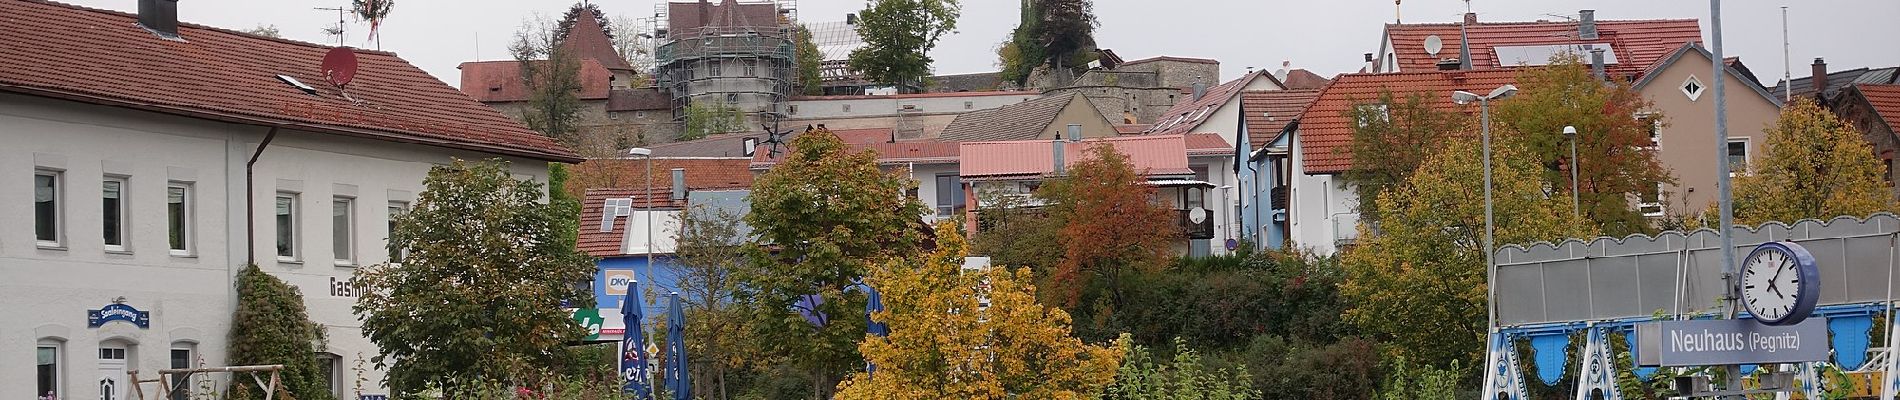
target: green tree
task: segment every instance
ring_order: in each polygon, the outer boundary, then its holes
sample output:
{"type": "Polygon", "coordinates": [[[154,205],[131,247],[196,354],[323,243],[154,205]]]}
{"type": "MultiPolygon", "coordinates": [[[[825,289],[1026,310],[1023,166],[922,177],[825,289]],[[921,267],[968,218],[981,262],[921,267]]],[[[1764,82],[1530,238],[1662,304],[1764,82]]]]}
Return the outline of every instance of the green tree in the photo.
{"type": "Polygon", "coordinates": [[[521,78],[529,93],[528,107],[522,111],[521,120],[530,128],[571,147],[579,147],[580,100],[577,93],[583,88],[579,72],[581,64],[579,58],[561,45],[562,36],[557,26],[543,16],[537,15],[528,18],[517,32],[510,50],[520,66],[521,78]]]}
{"type": "MultiPolygon", "coordinates": [[[[1884,167],[1872,156],[1873,150],[1856,129],[1810,101],[1802,99],[1784,109],[1774,125],[1766,129],[1766,154],[1756,158],[1756,164],[1746,166],[1747,173],[1736,178],[1733,199],[1734,220],[1737,224],[1753,226],[1770,221],[1792,222],[1806,218],[1827,220],[1837,216],[1863,217],[1878,212],[1894,210],[1893,199],[1882,177],[1884,167]]],[[[1715,212],[1708,212],[1704,222],[1715,222],[1715,212]]]]}
{"type": "Polygon", "coordinates": [[[1103,398],[1110,400],[1180,400],[1193,399],[1216,400],[1248,400],[1261,398],[1259,391],[1247,385],[1252,378],[1243,365],[1231,370],[1210,368],[1198,352],[1188,346],[1185,340],[1176,337],[1174,341],[1174,355],[1171,360],[1160,360],[1145,347],[1137,345],[1130,346],[1118,372],[1115,383],[1103,398]]]}
{"type": "Polygon", "coordinates": [[[923,204],[904,194],[915,183],[903,176],[881,170],[872,151],[851,151],[837,135],[821,128],[797,136],[779,165],[757,177],[750,196],[751,210],[745,220],[756,235],[756,245],[749,253],[747,267],[734,274],[740,286],[736,297],[753,311],[753,327],[767,353],[782,358],[811,381],[815,398],[826,398],[841,376],[863,365],[855,344],[865,332],[865,319],[849,317],[863,313],[864,295],[847,289],[868,273],[871,266],[919,253],[928,229],[922,224],[923,204]],[[790,310],[807,295],[817,295],[824,301],[815,308],[829,317],[821,326],[790,310]]]}
{"type": "Polygon", "coordinates": [[[1442,368],[1429,364],[1410,363],[1405,357],[1396,357],[1393,362],[1391,377],[1384,385],[1377,398],[1381,400],[1453,399],[1458,398],[1459,386],[1466,380],[1456,361],[1446,368],[1442,368]]]}
{"type": "Polygon", "coordinates": [[[1066,69],[1075,70],[1085,66],[1087,62],[1093,59],[1096,43],[1093,34],[1099,23],[1093,13],[1092,0],[1032,0],[1041,21],[1037,24],[1036,41],[1041,45],[1044,57],[1041,61],[1053,71],[1066,69]]]}
{"type": "Polygon", "coordinates": [[[1359,200],[1357,207],[1362,221],[1378,222],[1382,215],[1378,198],[1389,189],[1399,185],[1411,176],[1428,158],[1437,153],[1455,137],[1471,131],[1478,125],[1470,116],[1463,113],[1435,108],[1439,94],[1417,93],[1397,94],[1382,90],[1376,99],[1367,100],[1351,99],[1353,106],[1343,113],[1353,124],[1353,139],[1350,145],[1352,166],[1341,176],[1355,191],[1359,200]]]}
{"type": "Polygon", "coordinates": [[[1092,399],[1113,380],[1125,340],[1109,345],[1090,345],[1070,335],[1070,321],[1066,312],[1037,303],[1031,272],[1000,267],[968,273],[961,270],[967,247],[954,224],[944,223],[937,227],[938,248],[931,253],[887,262],[875,268],[866,282],[881,292],[887,310],[871,316],[891,328],[888,337],[864,335],[859,348],[876,371],[856,373],[839,387],[838,399],[911,399],[934,398],[984,399],[1092,399]]]}
{"type": "MultiPolygon", "coordinates": [[[[1383,214],[1376,226],[1363,223],[1361,241],[1341,257],[1348,276],[1341,290],[1353,306],[1344,315],[1373,339],[1385,344],[1388,353],[1433,366],[1479,365],[1486,328],[1487,271],[1483,245],[1485,219],[1479,146],[1476,140],[1461,137],[1427,160],[1404,183],[1374,198],[1383,214]]],[[[1494,140],[1494,170],[1496,241],[1499,245],[1592,236],[1585,226],[1571,219],[1567,202],[1549,197],[1536,177],[1537,163],[1518,143],[1494,140]]]]}
{"type": "Polygon", "coordinates": [[[850,68],[862,74],[869,81],[905,86],[920,85],[929,74],[933,60],[927,54],[944,34],[954,30],[961,10],[960,0],[867,0],[866,8],[859,12],[859,22],[857,29],[864,42],[864,46],[851,52],[849,63],[850,68]]]}
{"type": "Polygon", "coordinates": [[[705,104],[700,101],[693,101],[685,108],[685,116],[686,124],[685,128],[676,139],[682,141],[693,140],[703,138],[713,134],[731,132],[744,129],[744,118],[736,107],[725,104],[705,104]]]}
{"type": "Polygon", "coordinates": [[[1045,49],[1039,38],[1041,17],[1035,0],[1021,0],[1019,25],[1011,31],[1009,38],[999,45],[998,50],[1001,79],[1012,82],[1019,86],[1026,86],[1029,77],[1045,58],[1045,49]]]}
{"type": "Polygon", "coordinates": [[[1673,181],[1652,149],[1652,121],[1663,118],[1645,97],[1627,82],[1612,79],[1608,82],[1593,77],[1588,66],[1572,55],[1558,55],[1548,67],[1527,69],[1519,74],[1520,91],[1516,96],[1496,104],[1494,114],[1499,136],[1509,136],[1523,144],[1541,167],[1541,180],[1567,201],[1571,190],[1570,170],[1575,166],[1578,176],[1579,200],[1582,216],[1603,233],[1619,237],[1654,230],[1641,211],[1633,207],[1632,197],[1657,195],[1658,184],[1673,181]],[[1571,160],[1570,141],[1563,133],[1565,126],[1576,127],[1577,160],[1571,160]]]}
{"type": "Polygon", "coordinates": [[[980,231],[971,238],[972,252],[990,257],[994,264],[1026,267],[1036,271],[1050,271],[1059,263],[1064,252],[1058,239],[1064,219],[1040,207],[1032,207],[1031,199],[1009,193],[1005,193],[990,187],[979,186],[978,197],[985,206],[977,211],[980,231]]]}
{"type": "Polygon", "coordinates": [[[682,213],[676,244],[678,287],[687,304],[689,318],[686,333],[694,365],[693,380],[697,392],[708,398],[727,398],[733,373],[745,367],[750,358],[745,316],[732,302],[738,283],[732,273],[745,265],[746,242],[740,224],[741,215],[697,205],[682,213]]]}
{"type": "MultiPolygon", "coordinates": [[[[1064,253],[1054,270],[1048,272],[1043,286],[1055,290],[1057,303],[1073,309],[1084,300],[1080,296],[1092,279],[1101,278],[1111,288],[1119,287],[1116,283],[1124,271],[1132,269],[1149,270],[1167,268],[1174,242],[1181,238],[1183,233],[1172,210],[1154,200],[1156,191],[1134,167],[1129,159],[1111,146],[1105,144],[1089,147],[1082,158],[1070,166],[1067,177],[1049,180],[1039,191],[1038,196],[1053,200],[1049,211],[1065,222],[1060,231],[1058,242],[1064,253]]],[[[1120,291],[1111,291],[1109,301],[1119,306],[1120,291]]]]}
{"type": "Polygon", "coordinates": [[[584,304],[594,301],[577,283],[589,280],[594,269],[589,259],[564,238],[563,207],[542,203],[543,189],[538,183],[511,179],[507,165],[500,162],[457,162],[432,168],[412,210],[396,218],[396,226],[389,240],[392,252],[406,252],[401,264],[379,264],[358,270],[356,277],[367,289],[352,309],[362,321],[362,331],[381,351],[371,360],[388,371],[387,383],[397,394],[436,390],[450,397],[464,397],[486,383],[533,384],[541,382],[567,358],[565,344],[585,334],[560,306],[564,300],[584,304]]]}
{"type": "MultiPolygon", "coordinates": [[[[225,363],[232,366],[281,364],[285,367],[280,374],[282,390],[298,398],[311,399],[332,398],[318,365],[315,349],[321,348],[325,340],[324,328],[308,318],[302,295],[298,289],[252,265],[246,265],[236,276],[237,305],[232,320],[225,363]]],[[[234,379],[231,383],[232,399],[260,399],[264,397],[260,389],[248,381],[234,379]]]]}
{"type": "Polygon", "coordinates": [[[795,40],[796,46],[795,55],[798,92],[807,95],[819,95],[823,94],[822,78],[820,74],[824,56],[816,44],[812,32],[803,24],[798,24],[795,29],[795,40]]]}

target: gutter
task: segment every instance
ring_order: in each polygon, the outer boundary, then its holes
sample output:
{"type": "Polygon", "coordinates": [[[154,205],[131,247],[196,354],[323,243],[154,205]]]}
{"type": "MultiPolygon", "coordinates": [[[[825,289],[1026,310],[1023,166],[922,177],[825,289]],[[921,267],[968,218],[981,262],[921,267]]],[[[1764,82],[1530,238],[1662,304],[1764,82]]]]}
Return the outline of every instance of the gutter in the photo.
{"type": "Polygon", "coordinates": [[[256,266],[255,255],[255,218],[254,166],[263,152],[274,139],[281,127],[271,126],[265,137],[258,145],[245,165],[246,213],[246,244],[247,264],[256,266]]]}

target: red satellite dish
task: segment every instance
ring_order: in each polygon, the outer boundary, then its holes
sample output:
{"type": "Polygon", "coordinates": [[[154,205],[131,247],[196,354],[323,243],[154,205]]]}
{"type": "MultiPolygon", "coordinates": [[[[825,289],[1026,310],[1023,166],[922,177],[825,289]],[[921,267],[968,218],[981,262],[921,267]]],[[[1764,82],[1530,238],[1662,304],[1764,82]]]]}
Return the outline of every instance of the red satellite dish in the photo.
{"type": "Polygon", "coordinates": [[[358,67],[358,61],[353,49],[348,47],[336,47],[329,51],[322,60],[322,73],[328,81],[337,86],[345,86],[353,79],[358,67]]]}

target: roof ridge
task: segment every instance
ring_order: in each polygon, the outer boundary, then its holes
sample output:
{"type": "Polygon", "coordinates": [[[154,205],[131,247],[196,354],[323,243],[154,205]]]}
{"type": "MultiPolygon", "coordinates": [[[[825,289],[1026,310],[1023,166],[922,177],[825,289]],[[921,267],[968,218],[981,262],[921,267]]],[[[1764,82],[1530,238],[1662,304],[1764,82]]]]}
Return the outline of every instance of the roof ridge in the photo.
{"type": "MultiPolygon", "coordinates": [[[[1697,19],[1689,18],[1655,18],[1653,19],[1634,19],[1596,20],[1596,24],[1615,23],[1671,22],[1701,22],[1697,19]]],[[[1580,21],[1480,21],[1475,25],[1480,26],[1490,25],[1495,26],[1550,24],[1576,24],[1580,21]]],[[[1462,22],[1431,22],[1427,23],[1385,23],[1385,27],[1430,27],[1449,26],[1454,27],[1462,25],[1462,22]]]]}
{"type": "MultiPolygon", "coordinates": [[[[219,32],[251,38],[267,40],[309,47],[328,49],[340,47],[348,47],[359,54],[372,54],[398,56],[394,51],[368,49],[345,45],[341,46],[323,44],[279,37],[274,37],[250,33],[242,31],[180,20],[178,23],[179,27],[219,32]]],[[[24,2],[43,4],[83,11],[133,18],[135,25],[138,18],[137,13],[79,5],[49,0],[17,0],[24,2]]],[[[191,38],[185,38],[188,42],[191,38]]]]}

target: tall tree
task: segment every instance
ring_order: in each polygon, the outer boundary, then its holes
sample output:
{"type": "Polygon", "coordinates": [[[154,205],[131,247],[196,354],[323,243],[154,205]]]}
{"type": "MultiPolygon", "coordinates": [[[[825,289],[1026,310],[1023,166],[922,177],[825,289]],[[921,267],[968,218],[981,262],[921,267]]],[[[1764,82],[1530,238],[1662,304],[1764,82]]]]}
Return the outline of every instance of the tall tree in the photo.
{"type": "Polygon", "coordinates": [[[1017,86],[1026,86],[1027,80],[1034,71],[1045,59],[1045,48],[1039,39],[1041,18],[1036,0],[1021,0],[1019,25],[1011,31],[1010,37],[998,46],[1000,74],[1003,80],[1014,82],[1017,86]]]}
{"type": "Polygon", "coordinates": [[[824,56],[815,42],[814,36],[807,26],[800,24],[795,27],[795,39],[796,47],[795,54],[798,91],[805,95],[819,95],[823,94],[821,71],[824,56]]]}
{"type": "Polygon", "coordinates": [[[655,62],[652,52],[653,43],[650,34],[639,32],[641,24],[638,20],[624,15],[615,15],[604,24],[610,35],[610,41],[617,53],[627,61],[640,75],[629,86],[637,88],[651,84],[651,75],[655,62]],[[610,34],[616,32],[620,34],[610,34]]]}
{"type": "Polygon", "coordinates": [[[1036,40],[1042,47],[1044,57],[1041,61],[1052,70],[1075,69],[1093,59],[1096,44],[1093,34],[1099,23],[1093,13],[1092,0],[1033,0],[1040,21],[1037,25],[1036,40]]]}
{"type": "Polygon", "coordinates": [[[960,0],[867,0],[866,8],[859,12],[859,23],[857,29],[866,45],[852,52],[849,63],[850,68],[861,73],[868,80],[880,83],[897,84],[901,87],[920,84],[930,73],[932,59],[926,54],[934,47],[941,36],[954,30],[961,10],[960,0]]]}
{"type": "Polygon", "coordinates": [[[589,258],[564,239],[560,206],[542,203],[543,188],[534,182],[513,180],[504,162],[457,162],[432,168],[412,210],[396,218],[396,226],[389,239],[391,250],[406,253],[400,264],[380,264],[357,270],[357,278],[366,288],[353,310],[362,321],[362,332],[381,349],[372,361],[388,370],[387,383],[393,391],[406,394],[436,389],[448,397],[471,397],[482,385],[493,383],[539,384],[567,356],[565,345],[585,334],[560,306],[564,300],[584,304],[594,301],[576,283],[589,280],[594,269],[589,258]]]}
{"type": "Polygon", "coordinates": [[[938,246],[935,251],[884,263],[874,269],[866,282],[881,292],[886,311],[872,314],[874,320],[888,324],[889,336],[864,335],[859,348],[875,371],[856,373],[839,387],[838,400],[950,398],[985,399],[1093,399],[1113,380],[1126,340],[1109,345],[1089,345],[1070,335],[1070,318],[1064,311],[1037,303],[1031,272],[998,267],[968,274],[961,270],[967,248],[955,224],[945,223],[937,227],[938,246]]]}
{"type": "Polygon", "coordinates": [[[515,35],[515,41],[509,49],[520,65],[521,79],[529,92],[528,107],[522,111],[521,120],[532,129],[568,145],[579,145],[578,129],[581,104],[577,94],[582,88],[579,57],[560,45],[563,38],[558,28],[544,16],[538,14],[528,18],[515,35]]]}
{"type": "Polygon", "coordinates": [[[678,287],[687,300],[689,311],[687,341],[692,346],[693,378],[696,392],[707,398],[726,399],[729,391],[728,380],[734,371],[745,367],[746,333],[744,315],[731,303],[738,283],[733,274],[745,264],[746,245],[740,223],[742,216],[698,204],[682,213],[676,243],[678,287]]]}
{"type": "Polygon", "coordinates": [[[1406,181],[1428,158],[1437,153],[1455,137],[1470,131],[1478,125],[1468,114],[1434,108],[1438,94],[1415,93],[1397,94],[1383,90],[1376,99],[1352,100],[1355,105],[1343,113],[1352,124],[1353,139],[1350,145],[1352,160],[1351,168],[1343,174],[1343,178],[1355,191],[1359,200],[1357,207],[1362,221],[1378,222],[1383,214],[1377,199],[1388,190],[1406,181]]]}
{"type": "Polygon", "coordinates": [[[1496,104],[1494,119],[1500,128],[1498,136],[1510,136],[1523,143],[1540,165],[1542,182],[1568,199],[1571,189],[1571,168],[1577,168],[1580,208],[1584,218],[1606,234],[1620,236],[1653,230],[1641,211],[1633,207],[1632,198],[1655,192],[1659,184],[1673,181],[1653,150],[1651,120],[1662,118],[1643,95],[1621,80],[1606,81],[1593,77],[1588,66],[1573,55],[1558,55],[1548,67],[1528,69],[1519,74],[1520,92],[1514,97],[1496,104]],[[1570,141],[1563,133],[1565,126],[1576,127],[1577,160],[1571,160],[1570,141]]]}
{"type": "MultiPolygon", "coordinates": [[[[1755,164],[1746,166],[1747,173],[1736,178],[1733,205],[1735,223],[1750,226],[1772,221],[1791,222],[1806,218],[1827,220],[1839,216],[1863,217],[1877,212],[1894,210],[1893,198],[1882,178],[1884,168],[1875,158],[1870,146],[1856,129],[1842,121],[1834,114],[1805,99],[1801,99],[1783,110],[1775,124],[1766,129],[1766,154],[1757,158],[1755,164]]],[[[1715,212],[1709,212],[1704,221],[1713,225],[1715,212]]]]}
{"type": "Polygon", "coordinates": [[[906,177],[881,170],[872,151],[851,151],[838,136],[823,128],[798,135],[780,164],[756,178],[750,198],[751,211],[745,220],[756,235],[756,246],[748,256],[749,264],[735,275],[740,287],[736,297],[754,311],[753,328],[761,335],[764,349],[787,360],[811,380],[815,397],[825,398],[845,373],[863,365],[855,344],[865,331],[865,320],[851,315],[861,315],[865,301],[863,294],[846,290],[868,273],[870,267],[892,259],[918,253],[924,244],[923,205],[904,193],[915,184],[906,177]]]}
{"type": "MultiPolygon", "coordinates": [[[[1383,213],[1377,229],[1361,228],[1368,233],[1341,257],[1348,276],[1341,290],[1353,306],[1344,315],[1374,339],[1386,344],[1386,352],[1427,365],[1446,367],[1457,361],[1466,366],[1479,365],[1486,325],[1486,270],[1483,243],[1485,220],[1479,145],[1471,138],[1456,138],[1439,153],[1431,156],[1401,185],[1388,190],[1375,199],[1383,213]]],[[[1539,167],[1523,146],[1510,141],[1494,141],[1494,203],[1496,219],[1496,241],[1498,245],[1590,236],[1584,226],[1571,219],[1567,202],[1547,196],[1536,174],[1539,167]]]]}
{"type": "MultiPolygon", "coordinates": [[[[233,315],[227,348],[226,365],[284,365],[281,376],[282,390],[298,398],[322,399],[332,397],[321,373],[314,348],[321,347],[325,339],[323,327],[308,318],[302,295],[298,289],[253,265],[246,265],[236,276],[237,306],[233,315]]],[[[244,380],[232,379],[230,392],[232,399],[260,399],[265,397],[260,388],[244,380]]]]}
{"type": "MultiPolygon", "coordinates": [[[[1055,201],[1050,211],[1066,222],[1059,230],[1058,242],[1065,252],[1045,285],[1058,291],[1059,304],[1072,308],[1081,302],[1082,288],[1095,278],[1104,278],[1112,289],[1120,286],[1115,284],[1125,270],[1136,268],[1153,270],[1166,267],[1171,256],[1173,242],[1181,238],[1182,232],[1172,211],[1154,201],[1156,191],[1134,167],[1128,158],[1109,145],[1101,144],[1088,149],[1082,159],[1070,166],[1068,177],[1052,180],[1043,186],[1039,195],[1055,201]]],[[[1112,292],[1113,300],[1120,300],[1119,292],[1112,292]]]]}

